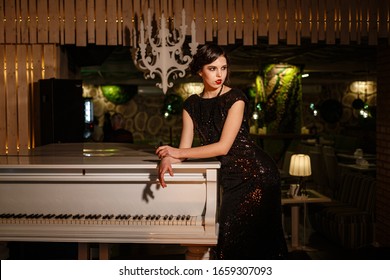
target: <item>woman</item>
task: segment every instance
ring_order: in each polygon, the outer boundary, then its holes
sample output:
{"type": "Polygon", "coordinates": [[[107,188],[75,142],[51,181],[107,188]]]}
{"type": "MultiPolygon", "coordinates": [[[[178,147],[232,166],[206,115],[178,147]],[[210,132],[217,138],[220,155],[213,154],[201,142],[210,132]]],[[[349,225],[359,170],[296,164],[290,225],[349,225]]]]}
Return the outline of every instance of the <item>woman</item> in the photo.
{"type": "Polygon", "coordinates": [[[272,159],[254,143],[249,134],[248,113],[248,99],[241,90],[231,88],[224,84],[228,78],[229,70],[229,60],[225,53],[218,45],[205,45],[198,50],[190,66],[192,74],[201,76],[204,84],[204,91],[199,95],[192,95],[184,102],[183,119],[183,129],[179,148],[164,146],[159,147],[155,152],[161,160],[159,167],[159,176],[160,184],[165,188],[164,174],[168,172],[172,176],[174,176],[171,164],[179,162],[189,158],[205,158],[216,157],[221,162],[220,179],[223,194],[219,218],[219,230],[218,243],[211,257],[217,259],[281,259],[285,258],[287,251],[281,223],[281,201],[280,178],[278,168],[272,159]],[[192,147],[195,131],[199,135],[202,145],[198,147],[192,147]]]}

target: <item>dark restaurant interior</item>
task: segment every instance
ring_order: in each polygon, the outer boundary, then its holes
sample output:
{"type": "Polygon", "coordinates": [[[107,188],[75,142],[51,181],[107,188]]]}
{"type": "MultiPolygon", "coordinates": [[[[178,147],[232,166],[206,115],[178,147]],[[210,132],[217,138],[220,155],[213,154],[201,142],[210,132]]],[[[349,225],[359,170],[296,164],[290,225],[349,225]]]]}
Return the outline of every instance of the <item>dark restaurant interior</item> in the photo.
{"type": "MultiPolygon", "coordinates": [[[[50,15],[85,17],[85,25],[60,23],[53,28],[38,21],[37,26],[24,25],[23,7],[1,7],[0,16],[8,19],[0,27],[0,87],[5,89],[0,105],[0,192],[7,193],[7,177],[15,164],[22,164],[35,148],[55,143],[111,144],[105,138],[113,114],[122,114],[124,128],[132,134],[132,143],[126,143],[129,147],[151,153],[161,144],[179,145],[182,122],[181,115],[183,102],[189,95],[201,92],[200,81],[186,72],[185,77],[169,78],[174,83],[165,92],[155,84],[163,79],[158,75],[153,79],[144,77],[147,72],[137,65],[136,40],[128,38],[129,30],[136,29],[140,32],[140,20],[145,18],[148,7],[158,19],[166,9],[169,24],[174,13],[183,9],[195,20],[199,17],[199,10],[210,8],[214,14],[205,13],[205,21],[201,24],[196,21],[196,40],[200,46],[211,42],[222,46],[229,56],[231,63],[229,85],[243,90],[250,102],[250,131],[252,138],[277,162],[282,178],[282,193],[283,227],[289,251],[288,259],[309,260],[390,259],[390,188],[388,142],[390,138],[388,106],[390,103],[390,29],[389,25],[390,5],[387,1],[330,1],[324,4],[318,0],[296,1],[221,1],[117,1],[120,5],[113,10],[106,5],[90,7],[89,1],[82,0],[83,9],[96,11],[94,15],[80,15],[75,4],[63,4],[56,10],[57,1],[48,0],[43,16],[50,15]],[[310,158],[311,174],[291,175],[294,154],[304,154],[310,158]],[[303,182],[312,193],[302,200],[291,194],[291,186],[303,182]],[[235,31],[231,32],[229,9],[236,15],[242,13],[242,24],[234,23],[235,31]],[[105,17],[105,22],[90,26],[91,18],[105,17]],[[266,18],[262,22],[260,9],[266,3],[266,18]],[[218,18],[226,14],[226,26],[219,25],[218,18]],[[9,19],[20,16],[23,20],[11,25],[9,19]],[[119,21],[109,19],[113,12],[119,21]],[[27,61],[25,69],[21,66],[23,59],[27,61]],[[251,18],[252,25],[245,20],[251,18]],[[30,30],[26,35],[23,28],[30,30]]],[[[3,237],[0,233],[0,259],[80,259],[80,243],[38,239],[3,237]]],[[[88,259],[101,258],[104,249],[110,259],[188,259],[186,247],[176,244],[117,242],[109,245],[92,241],[87,243],[88,259]]],[[[194,36],[189,30],[182,48],[187,55],[194,36]]],[[[5,223],[7,210],[0,207],[0,223],[5,223]]],[[[25,8],[33,15],[41,16],[38,9],[25,8]]]]}

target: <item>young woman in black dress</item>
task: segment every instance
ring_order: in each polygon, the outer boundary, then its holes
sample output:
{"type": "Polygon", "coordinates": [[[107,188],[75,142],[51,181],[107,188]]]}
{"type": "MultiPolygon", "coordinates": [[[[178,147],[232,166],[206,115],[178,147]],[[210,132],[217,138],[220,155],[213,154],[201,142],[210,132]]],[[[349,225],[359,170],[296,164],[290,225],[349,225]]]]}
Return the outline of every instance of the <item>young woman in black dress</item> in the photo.
{"type": "Polygon", "coordinates": [[[281,221],[281,191],[279,170],[272,158],[256,145],[249,135],[248,100],[245,94],[241,90],[229,87],[224,83],[228,79],[229,69],[229,60],[223,49],[215,45],[205,45],[199,49],[194,57],[190,67],[192,73],[201,77],[204,84],[204,91],[199,95],[192,95],[184,102],[183,119],[183,128],[179,148],[168,146],[161,146],[155,151],[161,160],[159,167],[159,182],[165,188],[164,173],[174,176],[171,164],[179,162],[189,158],[207,158],[216,157],[221,163],[219,183],[222,188],[222,200],[219,218],[219,230],[218,243],[211,255],[213,259],[286,259],[287,248],[283,233],[281,221]],[[195,132],[199,136],[202,146],[192,147],[195,132]]]}

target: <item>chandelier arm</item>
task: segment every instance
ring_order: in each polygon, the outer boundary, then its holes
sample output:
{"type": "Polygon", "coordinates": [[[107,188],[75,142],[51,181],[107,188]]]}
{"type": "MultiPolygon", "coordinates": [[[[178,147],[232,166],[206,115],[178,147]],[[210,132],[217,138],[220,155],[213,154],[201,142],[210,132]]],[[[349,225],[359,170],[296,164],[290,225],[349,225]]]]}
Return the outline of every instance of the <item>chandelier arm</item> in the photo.
{"type": "MultiPolygon", "coordinates": [[[[144,77],[154,79],[158,74],[161,78],[161,82],[155,84],[162,89],[165,94],[169,88],[175,84],[169,80],[169,76],[175,79],[185,76],[187,67],[192,60],[191,56],[183,53],[183,46],[185,42],[187,26],[185,23],[185,9],[182,10],[182,22],[178,29],[175,29],[171,32],[166,26],[166,21],[163,12],[161,16],[160,28],[153,38],[153,28],[149,8],[148,13],[146,29],[144,26],[144,20],[141,21],[140,30],[140,38],[138,46],[133,53],[133,61],[137,68],[144,72],[144,77]]],[[[197,47],[195,25],[192,20],[191,29],[192,41],[187,45],[190,47],[192,57],[196,52],[197,47]]]]}

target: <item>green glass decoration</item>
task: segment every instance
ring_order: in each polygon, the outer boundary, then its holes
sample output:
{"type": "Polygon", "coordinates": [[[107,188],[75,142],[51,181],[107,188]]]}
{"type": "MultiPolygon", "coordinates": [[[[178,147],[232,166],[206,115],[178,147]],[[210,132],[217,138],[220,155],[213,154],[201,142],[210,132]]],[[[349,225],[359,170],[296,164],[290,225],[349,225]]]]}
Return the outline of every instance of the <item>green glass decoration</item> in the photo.
{"type": "Polygon", "coordinates": [[[115,104],[116,105],[124,104],[128,102],[136,92],[131,93],[133,92],[127,91],[125,87],[118,85],[103,85],[101,87],[103,95],[107,100],[115,104]]]}

